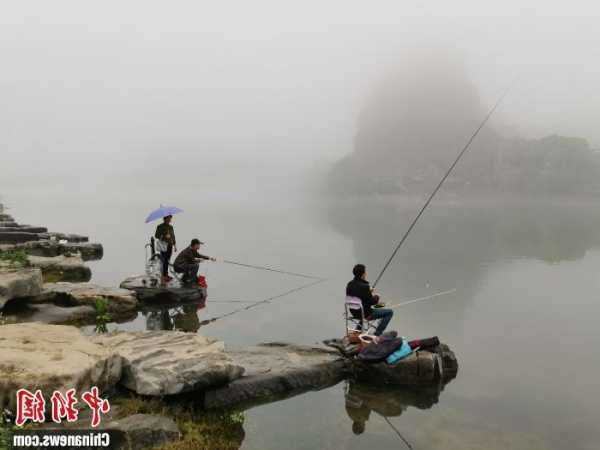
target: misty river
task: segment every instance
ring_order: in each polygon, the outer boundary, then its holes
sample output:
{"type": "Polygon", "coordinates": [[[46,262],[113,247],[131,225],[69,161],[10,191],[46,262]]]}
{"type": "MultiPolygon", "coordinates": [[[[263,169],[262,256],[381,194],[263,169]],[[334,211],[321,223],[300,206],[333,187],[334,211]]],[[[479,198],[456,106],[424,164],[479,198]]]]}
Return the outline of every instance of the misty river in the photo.
{"type": "MultiPolygon", "coordinates": [[[[456,288],[456,292],[397,309],[390,328],[410,337],[438,336],[456,353],[460,366],[458,376],[439,392],[399,389],[380,391],[344,382],[332,387],[245,411],[243,449],[268,449],[407,448],[382,416],[386,417],[415,449],[594,449],[600,441],[596,389],[600,335],[597,331],[600,284],[600,210],[592,205],[498,200],[462,202],[446,199],[434,201],[377,287],[385,301],[392,304],[456,288]],[[355,420],[363,421],[364,431],[360,436],[351,431],[355,420]]],[[[244,196],[181,188],[169,190],[169,200],[186,211],[175,217],[174,226],[181,250],[193,236],[207,242],[202,251],[208,255],[326,277],[328,281],[200,327],[198,332],[224,340],[229,347],[279,340],[310,344],[342,335],[344,288],[355,262],[364,262],[373,280],[421,204],[393,199],[367,199],[330,202],[291,192],[255,195],[250,191],[244,196]]],[[[47,225],[49,229],[83,234],[104,245],[105,257],[91,264],[94,282],[117,286],[125,277],[144,271],[144,245],[156,225],[144,225],[145,214],[163,200],[160,191],[133,187],[122,190],[56,187],[48,184],[43,188],[22,188],[2,193],[11,213],[25,223],[47,225]]],[[[201,321],[240,308],[241,302],[263,300],[307,283],[304,279],[216,263],[202,264],[210,288],[206,308],[142,312],[131,322],[109,325],[109,329],[145,330],[172,318],[172,327],[197,329],[201,321]]]]}

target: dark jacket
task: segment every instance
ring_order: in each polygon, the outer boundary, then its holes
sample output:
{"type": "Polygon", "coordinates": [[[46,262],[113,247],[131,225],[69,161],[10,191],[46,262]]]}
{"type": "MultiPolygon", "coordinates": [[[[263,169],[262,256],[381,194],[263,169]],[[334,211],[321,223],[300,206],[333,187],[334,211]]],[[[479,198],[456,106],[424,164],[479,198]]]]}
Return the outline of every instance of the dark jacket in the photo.
{"type": "Polygon", "coordinates": [[[179,267],[186,266],[191,264],[195,264],[197,259],[210,259],[210,257],[203,255],[199,253],[190,246],[180,252],[177,256],[174,262],[174,267],[179,267]]]}
{"type": "Polygon", "coordinates": [[[390,338],[382,341],[376,344],[374,343],[366,346],[360,351],[356,358],[365,362],[379,362],[384,360],[402,346],[403,342],[403,338],[390,338]]]}
{"type": "Polygon", "coordinates": [[[172,245],[176,245],[176,241],[173,226],[169,224],[163,222],[157,226],[155,234],[155,238],[159,239],[168,243],[172,245]]]}
{"type": "Polygon", "coordinates": [[[372,306],[376,304],[377,300],[373,297],[370,286],[368,281],[363,280],[359,278],[355,278],[347,284],[346,291],[346,295],[349,296],[360,298],[361,300],[365,316],[365,318],[370,318],[372,311],[372,306]]]}

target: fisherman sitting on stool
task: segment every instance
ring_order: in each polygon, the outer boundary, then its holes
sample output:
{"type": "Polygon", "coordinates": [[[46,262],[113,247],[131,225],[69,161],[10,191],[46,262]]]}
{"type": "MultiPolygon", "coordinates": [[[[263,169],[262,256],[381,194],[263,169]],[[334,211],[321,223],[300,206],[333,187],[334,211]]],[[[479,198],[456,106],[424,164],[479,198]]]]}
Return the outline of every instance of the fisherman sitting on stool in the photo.
{"type": "Polygon", "coordinates": [[[361,264],[356,264],[353,269],[354,279],[347,284],[346,291],[346,295],[350,297],[356,297],[361,300],[364,313],[364,319],[373,320],[380,320],[378,325],[374,334],[378,336],[382,334],[391,320],[394,312],[390,309],[385,309],[380,307],[372,308],[379,303],[380,297],[371,288],[369,283],[366,279],[367,274],[365,265],[361,264]]]}
{"type": "Polygon", "coordinates": [[[197,239],[193,239],[190,246],[181,251],[174,261],[174,270],[178,273],[183,273],[182,283],[193,283],[197,278],[197,274],[199,267],[199,260],[207,260],[216,261],[216,259],[211,257],[200,254],[198,251],[200,247],[203,243],[197,239]]]}

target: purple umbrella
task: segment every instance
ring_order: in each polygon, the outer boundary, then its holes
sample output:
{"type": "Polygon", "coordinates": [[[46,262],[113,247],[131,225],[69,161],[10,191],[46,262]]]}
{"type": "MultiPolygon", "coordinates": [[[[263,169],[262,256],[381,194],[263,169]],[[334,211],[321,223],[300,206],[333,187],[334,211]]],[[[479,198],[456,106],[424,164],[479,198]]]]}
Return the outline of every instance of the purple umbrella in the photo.
{"type": "Polygon", "coordinates": [[[165,206],[161,205],[159,208],[151,212],[146,219],[144,223],[148,223],[161,218],[183,212],[183,210],[179,208],[172,206],[165,206]]]}

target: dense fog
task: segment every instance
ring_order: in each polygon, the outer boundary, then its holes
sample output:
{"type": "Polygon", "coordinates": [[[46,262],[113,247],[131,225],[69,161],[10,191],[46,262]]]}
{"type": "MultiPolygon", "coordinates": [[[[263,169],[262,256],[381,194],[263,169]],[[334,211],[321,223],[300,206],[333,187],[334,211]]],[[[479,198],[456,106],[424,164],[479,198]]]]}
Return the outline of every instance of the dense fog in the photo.
{"type": "MultiPolygon", "coordinates": [[[[360,138],[360,119],[376,91],[385,96],[385,82],[398,86],[437,86],[440,90],[415,90],[410,103],[399,97],[391,109],[405,108],[406,118],[433,126],[423,131],[434,137],[438,125],[453,134],[447,146],[452,153],[498,96],[518,75],[519,81],[493,119],[489,129],[508,137],[537,138],[552,134],[586,138],[594,148],[600,144],[600,132],[594,121],[600,112],[597,81],[600,77],[597,7],[588,2],[450,2],[403,3],[395,2],[220,2],[216,3],[139,1],[30,1],[3,3],[0,7],[0,146],[2,150],[1,179],[24,184],[43,178],[59,184],[75,177],[99,185],[114,177],[122,182],[147,183],[162,177],[176,184],[223,186],[263,182],[267,188],[295,181],[303,185],[306,173],[326,174],[330,165],[356,150],[360,138]],[[425,60],[440,70],[424,72],[425,60]]],[[[419,163],[430,164],[427,153],[414,155],[419,163]]],[[[440,132],[435,145],[445,145],[447,135],[440,132]]],[[[421,137],[404,135],[403,140],[411,145],[421,137]]],[[[384,105],[374,116],[385,117],[384,105]]]]}

